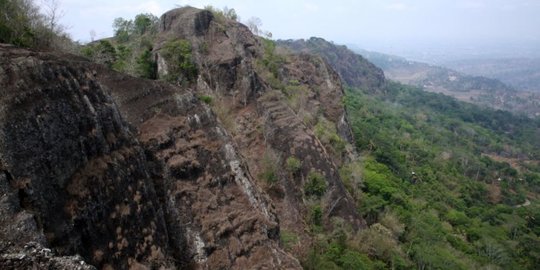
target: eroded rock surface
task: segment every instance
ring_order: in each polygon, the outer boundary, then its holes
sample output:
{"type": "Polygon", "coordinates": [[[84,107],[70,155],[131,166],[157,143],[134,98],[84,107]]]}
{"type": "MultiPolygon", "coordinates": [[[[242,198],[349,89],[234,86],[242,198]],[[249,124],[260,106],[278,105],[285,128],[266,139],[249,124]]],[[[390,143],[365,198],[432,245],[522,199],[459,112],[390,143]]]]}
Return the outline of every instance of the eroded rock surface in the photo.
{"type": "Polygon", "coordinates": [[[354,229],[362,228],[365,224],[356,211],[356,205],[343,186],[338,171],[340,166],[354,158],[352,147],[347,147],[353,140],[343,103],[343,88],[338,75],[322,58],[310,54],[282,55],[278,51],[274,51],[258,37],[252,35],[246,27],[235,21],[215,17],[208,11],[188,7],[169,11],[163,15],[161,31],[155,51],[158,57],[159,71],[162,75],[172,68],[161,55],[164,44],[178,39],[187,41],[192,45],[193,60],[199,73],[197,83],[193,85],[199,95],[211,95],[214,100],[213,107],[237,146],[259,186],[269,194],[276,208],[276,212],[284,228],[297,234],[305,245],[300,252],[305,252],[309,245],[310,203],[304,192],[308,176],[312,171],[321,174],[327,186],[327,190],[320,203],[324,210],[325,227],[331,228],[333,218],[339,218],[354,229]],[[286,171],[286,161],[290,156],[303,161],[300,170],[293,175],[286,171]],[[262,175],[268,170],[267,163],[274,163],[277,183],[268,184],[262,175]],[[335,137],[322,142],[315,132],[317,128],[324,130],[328,127],[335,131],[335,137]],[[276,61],[275,70],[269,70],[268,61],[276,61]],[[336,140],[341,146],[335,147],[331,140],[336,140]],[[270,161],[266,156],[273,156],[270,161]]]}
{"type": "Polygon", "coordinates": [[[340,166],[357,158],[350,144],[354,144],[343,103],[343,88],[338,75],[323,58],[308,54],[283,54],[271,51],[266,43],[238,22],[216,17],[208,11],[187,7],[166,12],[161,19],[160,31],[153,47],[160,78],[168,77],[174,68],[163,53],[169,42],[181,40],[189,43],[198,75],[196,81],[149,81],[114,72],[105,67],[74,56],[56,53],[39,53],[0,44],[0,214],[0,267],[49,267],[62,270],[73,263],[86,267],[90,264],[100,269],[301,269],[298,258],[305,256],[310,244],[310,212],[314,206],[321,207],[323,215],[320,226],[330,231],[337,223],[356,231],[366,226],[338,174],[340,166]],[[316,198],[304,191],[311,174],[321,175],[325,191],[316,198]],[[297,234],[299,241],[289,255],[280,244],[280,234],[283,229],[297,234]],[[269,155],[276,177],[270,184],[261,173],[266,170],[269,155]],[[286,168],[289,157],[301,160],[294,172],[286,168]],[[207,104],[199,100],[200,95],[209,95],[213,101],[207,104]],[[29,251],[28,243],[46,252],[29,251]],[[267,61],[279,63],[270,68],[267,61]],[[28,260],[18,259],[22,253],[28,260]]]}
{"type": "Polygon", "coordinates": [[[147,267],[223,269],[259,269],[300,268],[298,261],[280,249],[278,244],[279,224],[271,204],[260,192],[227,134],[217,123],[211,110],[188,91],[163,83],[138,79],[110,71],[103,67],[69,55],[33,52],[3,45],[0,49],[1,64],[0,165],[1,208],[0,235],[2,246],[9,246],[12,251],[4,250],[6,258],[24,249],[24,242],[34,241],[56,252],[53,257],[78,254],[88,263],[103,269],[143,269],[147,267]]]}

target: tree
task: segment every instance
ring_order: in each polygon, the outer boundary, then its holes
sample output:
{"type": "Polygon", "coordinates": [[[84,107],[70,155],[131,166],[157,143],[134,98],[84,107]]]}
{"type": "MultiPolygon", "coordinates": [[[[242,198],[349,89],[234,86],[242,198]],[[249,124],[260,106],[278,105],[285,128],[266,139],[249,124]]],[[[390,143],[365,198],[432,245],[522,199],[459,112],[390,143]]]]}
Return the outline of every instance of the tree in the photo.
{"type": "Polygon", "coordinates": [[[153,60],[151,50],[147,49],[137,58],[136,63],[136,71],[138,76],[144,78],[151,79],[155,79],[156,77],[156,68],[157,70],[156,64],[153,60]]]}
{"type": "Polygon", "coordinates": [[[269,39],[272,38],[272,33],[268,31],[261,29],[262,23],[261,19],[257,17],[250,17],[245,23],[246,25],[254,35],[263,36],[269,39]]]}
{"type": "Polygon", "coordinates": [[[235,20],[239,20],[238,15],[237,15],[235,10],[231,8],[225,7],[221,10],[211,5],[208,5],[204,7],[204,9],[210,11],[218,20],[222,21],[226,19],[235,20]]]}
{"type": "Polygon", "coordinates": [[[49,29],[52,33],[56,33],[63,32],[64,28],[62,25],[60,25],[58,21],[65,15],[64,11],[60,10],[60,2],[57,0],[44,0],[43,3],[45,11],[45,18],[49,29]]]}
{"type": "Polygon", "coordinates": [[[179,83],[181,84],[195,81],[197,77],[198,73],[197,68],[193,62],[192,55],[192,48],[191,43],[187,40],[179,39],[167,42],[164,46],[162,50],[162,57],[167,61],[169,69],[169,74],[167,74],[165,79],[169,81],[179,83]]]}
{"type": "Polygon", "coordinates": [[[57,22],[62,14],[58,11],[59,5],[57,1],[53,0],[49,0],[45,2],[45,7],[47,14],[40,13],[39,8],[30,0],[0,0],[0,42],[9,43],[18,46],[46,49],[62,47],[62,43],[67,42],[71,43],[71,41],[63,31],[65,29],[57,22]]]}
{"type": "Polygon", "coordinates": [[[226,5],[223,9],[223,12],[222,12],[225,17],[232,20],[238,20],[238,16],[234,8],[230,8],[230,10],[226,5]]]}
{"type": "Polygon", "coordinates": [[[254,35],[259,35],[260,29],[261,25],[262,27],[262,22],[260,18],[256,17],[252,17],[247,20],[246,25],[254,35]]]}
{"type": "Polygon", "coordinates": [[[152,14],[148,13],[144,14],[140,14],[136,15],[134,22],[134,29],[136,34],[141,35],[145,34],[145,33],[154,29],[157,24],[158,20],[158,18],[152,14]]]}
{"type": "Polygon", "coordinates": [[[97,35],[95,30],[92,29],[89,33],[91,38],[92,43],[95,39],[96,35],[97,35]]]}
{"type": "Polygon", "coordinates": [[[133,31],[134,27],[133,25],[133,21],[124,19],[124,18],[119,17],[114,20],[113,25],[114,36],[116,37],[119,42],[124,42],[128,41],[130,35],[133,31]]]}

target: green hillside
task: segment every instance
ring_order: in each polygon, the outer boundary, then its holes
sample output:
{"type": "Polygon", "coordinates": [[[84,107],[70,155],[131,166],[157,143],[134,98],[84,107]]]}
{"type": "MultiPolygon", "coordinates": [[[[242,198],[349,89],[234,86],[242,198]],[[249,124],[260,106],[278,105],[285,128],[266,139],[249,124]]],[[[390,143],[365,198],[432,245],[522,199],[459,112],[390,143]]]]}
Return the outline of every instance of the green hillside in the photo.
{"type": "MultiPolygon", "coordinates": [[[[348,186],[351,192],[357,195],[359,210],[369,224],[369,228],[352,236],[348,241],[323,241],[316,249],[307,266],[312,269],[328,269],[330,265],[344,269],[354,265],[368,269],[537,269],[540,265],[540,207],[537,200],[540,187],[539,140],[540,122],[516,116],[506,112],[484,109],[438,94],[428,93],[416,88],[390,82],[387,94],[375,96],[352,88],[347,91],[346,104],[356,140],[356,145],[362,157],[357,165],[362,175],[362,184],[348,186]]],[[[350,173],[349,168],[342,168],[344,174],[350,173]]]]}

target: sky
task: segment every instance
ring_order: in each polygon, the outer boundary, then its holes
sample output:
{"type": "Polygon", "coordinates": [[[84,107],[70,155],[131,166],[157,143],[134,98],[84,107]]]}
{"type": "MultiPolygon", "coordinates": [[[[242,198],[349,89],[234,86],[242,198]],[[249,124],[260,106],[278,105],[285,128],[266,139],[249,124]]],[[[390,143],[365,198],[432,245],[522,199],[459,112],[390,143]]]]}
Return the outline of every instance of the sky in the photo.
{"type": "MultiPolygon", "coordinates": [[[[91,1],[69,0],[57,0],[64,15],[60,20],[74,40],[85,42],[90,40],[90,32],[94,30],[98,38],[112,36],[112,22],[116,17],[131,18],[140,13],[152,13],[158,16],[172,8],[188,5],[201,8],[208,5],[220,8],[226,7],[235,9],[241,20],[257,17],[261,19],[263,29],[272,33],[274,39],[287,39],[308,38],[312,36],[322,37],[340,44],[354,44],[367,49],[383,51],[387,50],[427,50],[436,48],[440,50],[445,47],[482,50],[482,46],[503,46],[510,44],[509,49],[526,44],[528,49],[540,51],[540,6],[540,0],[335,0],[331,1],[315,0],[275,0],[271,1],[253,0],[207,0],[203,1],[183,0],[172,1],[142,0],[95,0],[91,1]]],[[[38,2],[51,0],[35,0],[38,2]]]]}

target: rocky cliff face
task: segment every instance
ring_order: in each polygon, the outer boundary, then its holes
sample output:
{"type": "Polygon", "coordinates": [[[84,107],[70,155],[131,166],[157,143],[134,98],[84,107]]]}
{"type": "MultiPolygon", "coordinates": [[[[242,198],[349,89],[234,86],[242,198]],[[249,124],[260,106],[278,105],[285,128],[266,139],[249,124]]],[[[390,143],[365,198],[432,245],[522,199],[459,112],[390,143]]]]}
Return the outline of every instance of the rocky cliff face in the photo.
{"type": "Polygon", "coordinates": [[[355,229],[363,227],[364,223],[356,211],[356,206],[345,189],[338,172],[341,165],[356,157],[350,145],[352,138],[345,111],[342,104],[343,90],[339,77],[322,58],[309,54],[279,54],[271,43],[253,35],[245,26],[237,22],[216,17],[208,11],[191,8],[182,8],[170,11],[163,15],[160,37],[155,51],[158,59],[158,71],[162,76],[173,68],[162,53],[167,43],[176,40],[188,40],[192,47],[193,58],[199,72],[197,83],[192,86],[199,95],[210,95],[213,100],[213,108],[226,129],[232,136],[259,186],[270,195],[283,229],[296,233],[305,245],[294,251],[301,254],[309,246],[310,216],[312,207],[323,207],[325,227],[332,228],[335,219],[343,220],[355,229]],[[320,200],[313,200],[306,195],[305,188],[309,181],[309,176],[315,174],[323,177],[327,189],[320,200]],[[289,158],[301,160],[300,168],[293,172],[285,170],[289,158]]]}
{"type": "Polygon", "coordinates": [[[16,248],[28,241],[34,241],[53,248],[60,254],[80,254],[88,261],[105,268],[109,265],[130,265],[136,261],[150,262],[165,259],[168,247],[167,230],[161,205],[150,177],[144,151],[135,139],[119,112],[110,94],[95,78],[94,71],[81,63],[81,59],[61,55],[43,54],[2,46],[1,51],[2,64],[0,73],[2,89],[1,107],[0,158],[2,173],[2,184],[3,224],[1,232],[3,241],[14,243],[16,248]]]}
{"type": "Polygon", "coordinates": [[[0,45],[0,212],[0,264],[1,268],[46,267],[69,270],[74,265],[90,268],[87,263],[102,269],[190,268],[199,269],[300,269],[299,260],[309,248],[313,225],[329,230],[342,225],[355,230],[366,226],[343,184],[338,169],[356,158],[346,113],[341,103],[343,91],[339,77],[322,58],[308,54],[283,54],[276,51],[272,43],[252,35],[246,27],[234,21],[214,16],[211,12],[192,8],[181,8],[165,13],[161,19],[160,33],[153,47],[160,77],[171,79],[173,83],[145,80],[114,72],[101,65],[71,55],[33,52],[4,45],[0,45]],[[187,49],[198,76],[187,80],[174,61],[164,56],[174,41],[187,49]],[[285,251],[279,240],[282,231],[293,232],[301,240],[285,251]],[[209,105],[201,101],[201,96],[209,96],[209,105]]]}
{"type": "Polygon", "coordinates": [[[1,66],[2,103],[0,148],[2,200],[1,238],[3,258],[22,252],[25,243],[32,241],[51,248],[58,255],[80,254],[87,262],[104,269],[120,269],[161,266],[169,267],[236,268],[299,268],[298,262],[278,247],[279,225],[271,205],[260,192],[227,134],[217,123],[211,110],[190,93],[165,83],[142,80],[119,74],[72,56],[32,52],[1,45],[1,66]]]}
{"type": "Polygon", "coordinates": [[[265,88],[259,76],[255,71],[255,60],[261,56],[261,48],[259,40],[252,34],[247,27],[237,22],[223,18],[217,18],[209,11],[188,7],[168,11],[161,17],[160,30],[154,49],[157,53],[158,71],[160,77],[167,75],[173,70],[175,63],[163,57],[163,52],[168,42],[180,40],[187,41],[191,48],[191,56],[197,67],[199,77],[208,89],[233,97],[234,104],[244,106],[265,88]]]}

